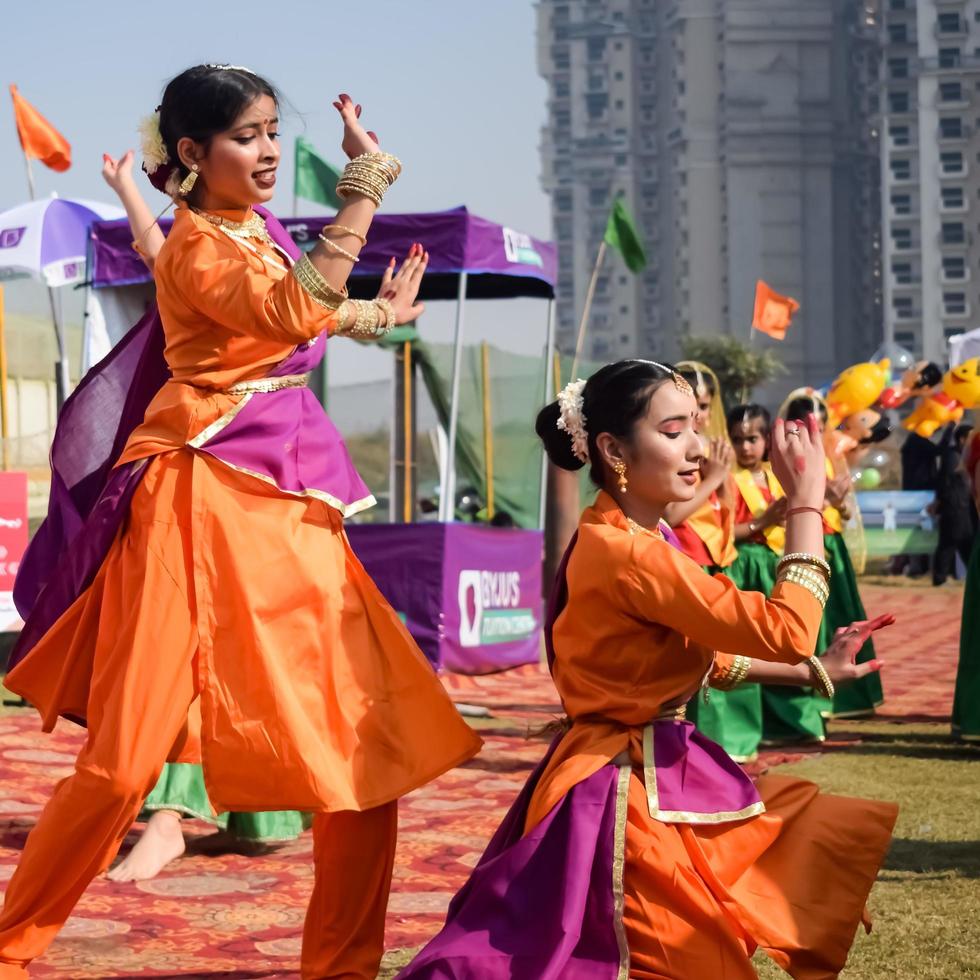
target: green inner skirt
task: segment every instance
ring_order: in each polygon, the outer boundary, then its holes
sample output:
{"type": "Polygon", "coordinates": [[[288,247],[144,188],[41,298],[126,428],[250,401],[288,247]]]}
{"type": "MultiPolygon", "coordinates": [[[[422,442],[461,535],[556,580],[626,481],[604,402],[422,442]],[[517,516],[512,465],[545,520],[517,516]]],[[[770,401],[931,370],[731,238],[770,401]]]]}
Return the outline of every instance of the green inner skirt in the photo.
{"type": "MultiPolygon", "coordinates": [[[[840,688],[832,702],[810,688],[796,687],[765,687],[763,691],[763,733],[766,740],[781,742],[821,740],[825,737],[825,717],[830,716],[853,717],[871,715],[883,699],[880,675],[874,673],[840,688]]],[[[831,588],[820,629],[816,650],[821,653],[829,646],[837,629],[868,618],[860,597],[855,573],[843,537],[832,533],[824,538],[826,558],[831,567],[831,588]]],[[[863,663],[876,655],[870,638],[858,653],[857,660],[863,663]]]]}
{"type": "MultiPolygon", "coordinates": [[[[731,691],[710,690],[708,703],[704,701],[702,693],[698,692],[688,705],[688,717],[704,735],[721,745],[735,761],[752,761],[757,755],[762,733],[762,698],[760,684],[743,684],[731,691]]],[[[720,571],[732,580],[739,589],[770,594],[775,583],[776,556],[768,547],[750,542],[739,546],[737,560],[728,569],[707,568],[708,573],[715,574],[720,571]]]]}
{"type": "Polygon", "coordinates": [[[952,715],[952,726],[954,734],[971,741],[980,741],[980,533],[974,541],[965,582],[960,640],[960,649],[952,715]]]}
{"type": "Polygon", "coordinates": [[[153,811],[166,809],[213,823],[236,837],[258,842],[288,841],[296,838],[311,825],[310,815],[294,811],[276,811],[256,813],[230,813],[216,816],[211,807],[206,790],[201,766],[182,763],[167,763],[156,785],[146,800],[140,818],[146,820],[153,811]]]}

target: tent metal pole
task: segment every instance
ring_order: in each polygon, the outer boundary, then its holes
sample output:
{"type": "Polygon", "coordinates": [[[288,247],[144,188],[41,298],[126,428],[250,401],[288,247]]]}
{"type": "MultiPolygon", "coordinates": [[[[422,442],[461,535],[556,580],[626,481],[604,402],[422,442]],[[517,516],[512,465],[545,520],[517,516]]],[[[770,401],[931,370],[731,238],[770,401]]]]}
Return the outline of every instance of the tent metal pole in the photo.
{"type": "MultiPolygon", "coordinates": [[[[546,348],[544,362],[544,403],[549,404],[556,396],[552,366],[555,353],[556,305],[555,298],[551,298],[548,303],[546,348]]],[[[542,455],[539,490],[539,514],[538,527],[543,530],[545,526],[547,499],[547,483],[548,461],[547,453],[542,449],[542,455]]]]}
{"type": "Polygon", "coordinates": [[[454,351],[446,467],[444,472],[440,504],[440,519],[444,522],[449,522],[453,519],[455,512],[456,473],[455,468],[463,345],[464,316],[468,274],[462,270],[459,277],[454,340],[454,351]]]}

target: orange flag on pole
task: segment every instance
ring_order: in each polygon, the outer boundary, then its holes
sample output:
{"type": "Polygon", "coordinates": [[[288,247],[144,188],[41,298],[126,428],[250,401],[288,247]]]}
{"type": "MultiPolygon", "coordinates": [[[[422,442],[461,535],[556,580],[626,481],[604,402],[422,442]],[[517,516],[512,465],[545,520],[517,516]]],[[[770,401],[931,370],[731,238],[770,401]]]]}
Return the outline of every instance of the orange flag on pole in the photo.
{"type": "Polygon", "coordinates": [[[800,308],[800,304],[794,299],[778,294],[762,280],[758,280],[756,286],[752,328],[778,340],[783,340],[794,315],[800,308]]]}
{"type": "Polygon", "coordinates": [[[10,92],[13,100],[15,120],[21,144],[26,157],[37,159],[53,170],[60,172],[67,170],[71,164],[71,148],[64,136],[49,123],[36,109],[20,96],[15,85],[10,84],[10,92]]]}

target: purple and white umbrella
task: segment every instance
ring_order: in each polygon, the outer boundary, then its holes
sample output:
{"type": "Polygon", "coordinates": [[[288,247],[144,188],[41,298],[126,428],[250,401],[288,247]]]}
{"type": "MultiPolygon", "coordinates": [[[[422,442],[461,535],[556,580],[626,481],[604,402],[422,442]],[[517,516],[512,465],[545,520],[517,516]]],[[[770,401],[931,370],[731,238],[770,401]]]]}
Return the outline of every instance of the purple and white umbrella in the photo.
{"type": "Polygon", "coordinates": [[[90,226],[94,221],[124,218],[126,213],[120,207],[87,200],[52,197],[26,203],[0,213],[0,280],[30,278],[52,288],[67,285],[84,280],[90,226]]]}

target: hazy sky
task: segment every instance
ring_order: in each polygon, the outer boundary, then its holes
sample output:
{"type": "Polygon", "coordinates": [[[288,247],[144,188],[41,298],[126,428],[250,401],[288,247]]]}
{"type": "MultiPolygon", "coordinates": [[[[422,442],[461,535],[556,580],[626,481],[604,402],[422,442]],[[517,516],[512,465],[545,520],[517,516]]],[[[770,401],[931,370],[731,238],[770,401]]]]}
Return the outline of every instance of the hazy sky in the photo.
{"type": "MultiPolygon", "coordinates": [[[[166,80],[187,66],[203,62],[243,64],[269,77],[284,93],[283,158],[273,211],[284,215],[292,212],[292,137],[302,131],[329,160],[340,161],[338,117],[330,102],[344,90],[365,106],[363,120],[379,134],[383,146],[401,157],[406,171],[384,201],[388,211],[438,210],[464,204],[476,213],[543,238],[550,238],[549,202],[540,189],[538,149],[546,89],[535,68],[535,13],[530,0],[426,0],[413,4],[391,0],[295,0],[279,4],[253,1],[151,4],[102,0],[86,3],[43,2],[4,5],[4,76],[64,134],[73,146],[73,165],[64,175],[34,164],[39,195],[77,196],[109,201],[113,196],[100,177],[102,152],[118,153],[137,144],[138,119],[155,108],[166,80]]],[[[537,350],[544,316],[543,302],[472,303],[467,325],[475,337],[494,336],[509,349],[537,350]]],[[[0,211],[27,199],[27,186],[8,93],[0,92],[0,211]]],[[[387,373],[388,359],[378,352],[342,351],[336,344],[332,375],[347,380],[387,373]]],[[[425,334],[440,340],[452,329],[449,304],[433,304],[421,325],[425,334]]],[[[13,284],[6,289],[10,310],[38,309],[37,291],[13,284]]],[[[145,182],[146,198],[155,209],[167,202],[145,182]]]]}

